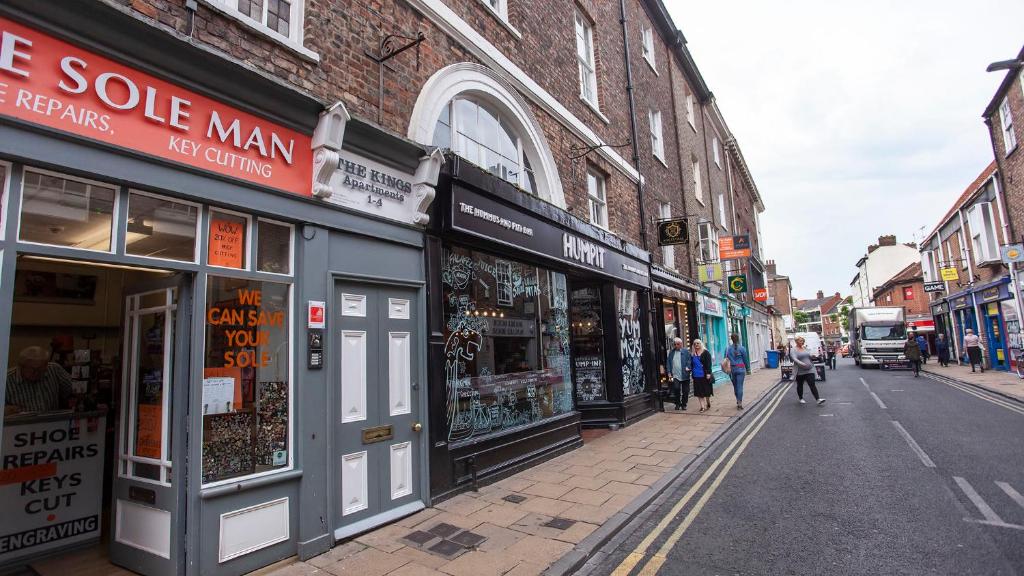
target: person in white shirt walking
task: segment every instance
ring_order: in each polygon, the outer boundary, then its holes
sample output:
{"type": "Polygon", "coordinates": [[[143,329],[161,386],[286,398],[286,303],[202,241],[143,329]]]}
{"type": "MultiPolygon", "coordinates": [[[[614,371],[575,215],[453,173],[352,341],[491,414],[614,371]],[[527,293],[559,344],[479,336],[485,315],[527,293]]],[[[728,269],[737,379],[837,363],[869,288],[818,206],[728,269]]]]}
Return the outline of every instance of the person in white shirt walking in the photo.
{"type": "Polygon", "coordinates": [[[979,366],[982,373],[985,371],[980,338],[975,334],[973,329],[968,328],[964,337],[964,346],[966,350],[971,367],[972,372],[976,372],[975,365],[979,366]]]}
{"type": "Polygon", "coordinates": [[[795,368],[795,377],[797,385],[797,391],[800,404],[807,404],[803,397],[803,391],[805,382],[810,389],[813,396],[819,405],[824,403],[825,399],[820,397],[815,382],[815,369],[810,351],[805,346],[805,340],[802,336],[795,339],[795,346],[790,353],[790,357],[794,364],[795,368]]]}

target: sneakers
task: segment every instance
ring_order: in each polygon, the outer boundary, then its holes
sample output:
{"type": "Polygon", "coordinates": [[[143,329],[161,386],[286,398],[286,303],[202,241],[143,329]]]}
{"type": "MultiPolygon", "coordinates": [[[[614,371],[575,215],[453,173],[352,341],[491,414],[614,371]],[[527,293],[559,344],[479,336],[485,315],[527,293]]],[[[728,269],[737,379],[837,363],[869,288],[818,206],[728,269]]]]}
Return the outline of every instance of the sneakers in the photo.
{"type": "Polygon", "coordinates": [[[743,410],[743,406],[742,403],[737,403],[736,408],[739,410],[743,410]]]}
{"type": "Polygon", "coordinates": [[[825,403],[825,399],[823,398],[821,398],[817,400],[817,404],[820,405],[824,404],[825,403]]]}
{"type": "Polygon", "coordinates": [[[799,401],[800,404],[806,404],[806,401],[805,400],[801,398],[799,401]]]}

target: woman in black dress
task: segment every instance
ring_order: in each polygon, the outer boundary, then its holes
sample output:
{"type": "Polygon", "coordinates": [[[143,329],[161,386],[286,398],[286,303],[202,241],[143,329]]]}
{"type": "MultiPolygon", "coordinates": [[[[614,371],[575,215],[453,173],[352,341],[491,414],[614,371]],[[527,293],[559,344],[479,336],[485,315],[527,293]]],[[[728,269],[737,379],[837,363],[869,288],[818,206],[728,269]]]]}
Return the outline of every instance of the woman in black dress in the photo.
{"type": "Polygon", "coordinates": [[[693,368],[691,374],[693,381],[693,394],[698,399],[698,403],[700,407],[700,412],[705,412],[711,408],[710,398],[713,394],[712,358],[710,353],[704,346],[702,340],[696,339],[693,342],[692,358],[693,368]]]}

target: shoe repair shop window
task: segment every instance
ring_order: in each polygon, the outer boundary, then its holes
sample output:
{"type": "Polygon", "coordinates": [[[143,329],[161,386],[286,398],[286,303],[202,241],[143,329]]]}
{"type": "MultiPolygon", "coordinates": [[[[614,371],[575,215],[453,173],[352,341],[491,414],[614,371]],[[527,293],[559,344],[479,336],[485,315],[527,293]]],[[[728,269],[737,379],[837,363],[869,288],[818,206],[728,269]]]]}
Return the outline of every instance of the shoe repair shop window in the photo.
{"type": "Polygon", "coordinates": [[[91,251],[112,252],[115,244],[112,232],[117,193],[114,186],[93,181],[65,176],[36,169],[26,169],[23,176],[21,211],[18,234],[19,239],[24,242],[52,245],[91,251]]]}
{"type": "Polygon", "coordinates": [[[204,485],[261,473],[269,473],[290,466],[290,300],[291,284],[210,275],[207,286],[205,359],[202,386],[202,480],[204,485]]]}
{"type": "Polygon", "coordinates": [[[443,282],[446,325],[445,372],[447,391],[447,420],[449,441],[455,442],[527,425],[573,410],[569,359],[570,339],[566,279],[562,274],[459,247],[447,247],[444,255],[443,282]]]}

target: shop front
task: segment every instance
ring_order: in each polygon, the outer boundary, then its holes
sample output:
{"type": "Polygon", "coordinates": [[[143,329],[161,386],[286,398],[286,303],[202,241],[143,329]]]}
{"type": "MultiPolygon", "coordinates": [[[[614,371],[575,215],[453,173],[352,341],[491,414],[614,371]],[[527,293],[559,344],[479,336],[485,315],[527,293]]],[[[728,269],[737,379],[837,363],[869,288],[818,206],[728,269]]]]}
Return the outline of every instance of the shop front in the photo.
{"type": "Polygon", "coordinates": [[[765,363],[767,350],[771,344],[771,334],[769,317],[761,306],[755,304],[747,309],[749,313],[746,319],[748,342],[747,346],[752,370],[762,369],[765,363]]]}
{"type": "Polygon", "coordinates": [[[141,574],[243,574],[296,554],[305,557],[324,551],[356,526],[366,527],[426,505],[425,435],[415,432],[427,396],[413,384],[425,378],[425,298],[422,225],[432,192],[429,167],[441,160],[349,117],[340,104],[325,111],[319,102],[94,2],[59,13],[28,3],[29,14],[2,7],[0,68],[9,98],[0,101],[0,326],[0,367],[5,367],[1,494],[9,506],[0,521],[0,567],[54,575],[72,564],[83,572],[108,573],[109,562],[141,574]],[[89,50],[64,34],[72,25],[109,44],[89,43],[89,50]],[[352,353],[353,333],[375,345],[352,353]],[[383,173],[376,188],[351,184],[383,173]],[[413,208],[402,216],[390,212],[389,201],[413,208]],[[392,436],[365,434],[365,428],[393,428],[392,436]],[[143,50],[131,39],[150,38],[143,50]],[[365,206],[352,205],[356,191],[365,206]]]}
{"type": "Polygon", "coordinates": [[[990,367],[997,370],[1009,370],[1011,366],[1010,348],[1011,342],[1007,335],[1018,331],[1011,331],[1011,324],[1015,323],[1018,317],[1016,308],[1010,288],[1010,280],[1008,276],[976,288],[974,295],[978,308],[981,327],[979,334],[983,336],[987,344],[986,350],[990,367]]]}
{"type": "Polygon", "coordinates": [[[969,290],[948,296],[947,299],[954,328],[956,346],[961,362],[966,362],[966,350],[963,344],[963,339],[967,329],[972,329],[977,335],[978,331],[977,317],[975,313],[974,296],[969,290]]]}
{"type": "Polygon", "coordinates": [[[712,356],[712,364],[716,382],[728,381],[728,376],[721,371],[719,364],[728,341],[726,308],[728,302],[720,296],[702,293],[697,295],[698,313],[698,330],[702,340],[712,356]]]}
{"type": "Polygon", "coordinates": [[[489,477],[500,476],[580,445],[580,426],[615,426],[627,424],[654,411],[654,397],[649,334],[650,284],[648,254],[528,194],[454,155],[448,157],[439,185],[427,255],[430,290],[430,346],[431,494],[442,498],[489,477]]]}
{"type": "Polygon", "coordinates": [[[668,355],[673,348],[675,338],[680,338],[685,348],[691,348],[693,340],[697,338],[698,330],[696,304],[694,296],[697,286],[674,274],[658,266],[652,266],[652,287],[654,295],[654,307],[660,319],[660,325],[656,318],[654,334],[657,353],[656,359],[660,385],[666,388],[669,384],[669,377],[666,372],[668,355]]]}

